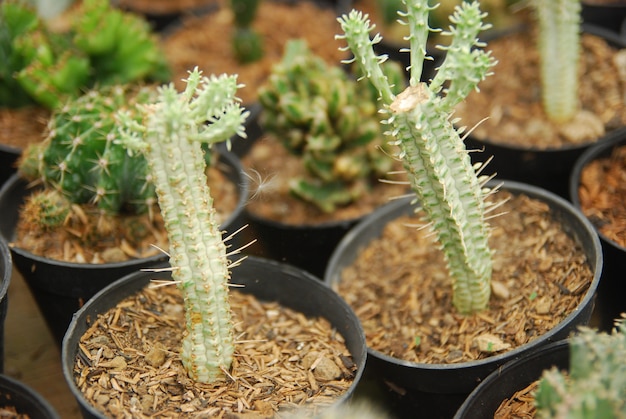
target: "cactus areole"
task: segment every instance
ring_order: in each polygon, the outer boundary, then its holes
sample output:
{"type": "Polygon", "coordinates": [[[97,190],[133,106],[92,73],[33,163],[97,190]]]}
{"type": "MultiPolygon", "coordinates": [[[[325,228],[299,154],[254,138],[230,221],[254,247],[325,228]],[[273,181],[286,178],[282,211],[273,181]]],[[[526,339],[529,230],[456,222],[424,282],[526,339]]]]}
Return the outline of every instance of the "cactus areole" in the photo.
{"type": "Polygon", "coordinates": [[[485,78],[495,61],[479,47],[485,46],[476,39],[479,31],[488,28],[481,22],[485,15],[480,11],[478,2],[461,4],[451,17],[452,26],[446,34],[452,36],[452,43],[446,49],[446,58],[429,84],[420,82],[429,28],[428,15],[431,8],[426,0],[406,0],[407,12],[401,14],[410,28],[410,85],[402,94],[394,95],[380,66],[387,56],[376,56],[372,46],[382,38],[369,39],[369,32],[372,28],[366,14],[354,11],[338,19],[345,34],[338,37],[345,39],[357,62],[380,94],[381,111],[388,115],[386,122],[399,150],[398,158],[402,159],[413,189],[426,215],[426,221],[435,233],[446,259],[452,278],[454,307],[461,313],[471,313],[486,308],[489,301],[492,265],[492,254],[488,244],[489,229],[484,217],[488,206],[485,202],[483,186],[486,179],[478,177],[479,168],[473,167],[460,135],[461,131],[454,128],[452,116],[454,107],[485,78]]]}
{"type": "Polygon", "coordinates": [[[178,93],[172,85],[160,88],[157,102],[143,107],[144,119],[139,123],[131,118],[122,118],[126,124],[123,139],[129,148],[140,150],[146,155],[152,174],[170,245],[170,262],[172,266],[172,277],[178,284],[183,294],[186,324],[181,353],[182,362],[191,379],[201,382],[212,382],[224,376],[230,367],[234,350],[230,308],[228,297],[229,264],[226,249],[204,172],[206,164],[201,147],[202,143],[211,144],[229,139],[236,134],[244,137],[243,124],[247,115],[234,96],[238,87],[236,76],[202,77],[197,68],[190,73],[185,91],[178,93]]]}

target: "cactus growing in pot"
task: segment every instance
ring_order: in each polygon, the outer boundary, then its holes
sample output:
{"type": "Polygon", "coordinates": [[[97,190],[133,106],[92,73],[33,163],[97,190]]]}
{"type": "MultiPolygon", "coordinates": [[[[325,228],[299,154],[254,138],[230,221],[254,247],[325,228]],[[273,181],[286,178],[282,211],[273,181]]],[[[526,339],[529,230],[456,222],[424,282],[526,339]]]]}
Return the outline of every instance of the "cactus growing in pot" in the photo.
{"type": "Polygon", "coordinates": [[[452,40],[446,51],[446,58],[429,84],[420,81],[429,29],[428,14],[431,7],[425,1],[406,1],[411,47],[410,86],[403,92],[395,96],[378,64],[386,58],[376,56],[372,47],[380,38],[369,39],[370,24],[368,18],[355,10],[340,19],[345,38],[356,62],[378,90],[387,125],[399,149],[398,157],[402,159],[412,186],[427,217],[427,222],[435,232],[445,255],[453,280],[453,304],[460,313],[470,313],[484,309],[489,302],[492,253],[488,244],[489,228],[485,220],[489,205],[485,200],[484,179],[476,173],[481,167],[473,167],[461,137],[462,130],[454,128],[452,116],[455,106],[488,75],[495,61],[480,48],[483,44],[477,40],[477,34],[489,26],[482,23],[483,14],[478,3],[464,3],[457,8],[450,20],[456,25],[449,30],[452,40]]]}
{"type": "Polygon", "coordinates": [[[251,26],[255,18],[259,3],[259,0],[230,0],[231,11],[233,12],[235,29],[232,38],[233,47],[236,58],[242,63],[248,63],[259,60],[264,55],[263,46],[263,39],[251,26]]]}
{"type": "Polygon", "coordinates": [[[143,117],[140,123],[126,113],[121,114],[125,127],[121,141],[128,147],[145,153],[154,181],[170,244],[170,259],[173,279],[178,282],[184,295],[187,331],[183,343],[181,358],[191,378],[201,382],[212,382],[225,374],[230,367],[234,350],[228,298],[229,261],[204,172],[205,164],[201,144],[225,141],[234,135],[244,136],[243,123],[248,114],[235,99],[237,86],[236,76],[202,77],[197,68],[188,76],[186,89],[179,95],[172,85],[160,88],[158,102],[142,107],[143,117]]]}
{"type": "MultiPolygon", "coordinates": [[[[305,168],[306,175],[291,180],[289,184],[291,193],[300,199],[314,205],[324,212],[331,213],[338,207],[357,201],[370,187],[373,180],[383,177],[393,168],[393,160],[379,150],[387,148],[384,134],[380,127],[376,106],[376,94],[369,84],[362,89],[341,67],[328,65],[311,51],[304,40],[292,40],[287,43],[282,61],[275,66],[267,82],[259,91],[259,100],[262,106],[261,123],[263,129],[274,135],[291,154],[300,157],[305,168]]],[[[397,92],[404,87],[404,73],[394,62],[384,68],[397,92]]]]}

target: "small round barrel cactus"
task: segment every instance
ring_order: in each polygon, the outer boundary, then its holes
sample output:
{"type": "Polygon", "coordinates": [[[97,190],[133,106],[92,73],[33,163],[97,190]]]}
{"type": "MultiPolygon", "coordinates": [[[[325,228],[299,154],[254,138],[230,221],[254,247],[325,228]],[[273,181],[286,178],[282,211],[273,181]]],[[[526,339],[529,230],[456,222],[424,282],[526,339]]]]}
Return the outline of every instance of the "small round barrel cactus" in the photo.
{"type": "Polygon", "coordinates": [[[252,27],[259,4],[259,0],[230,0],[230,4],[234,19],[234,31],[232,39],[233,48],[235,56],[241,63],[248,63],[256,61],[262,58],[264,54],[263,45],[263,40],[260,34],[255,31],[252,27]]]}
{"type": "Polygon", "coordinates": [[[44,141],[27,149],[20,163],[20,173],[29,180],[41,180],[47,185],[61,192],[72,203],[92,203],[109,214],[124,211],[135,213],[145,213],[156,200],[155,192],[149,176],[145,157],[140,154],[131,154],[119,140],[116,114],[121,108],[132,114],[136,111],[138,103],[146,103],[155,97],[156,89],[148,87],[113,86],[91,91],[78,98],[70,101],[66,105],[54,112],[49,123],[48,134],[44,141]]]}
{"type": "MultiPolygon", "coordinates": [[[[386,140],[381,127],[376,105],[376,95],[371,85],[367,84],[358,85],[341,67],[327,65],[321,58],[314,55],[303,40],[292,40],[287,44],[283,60],[275,66],[266,85],[259,91],[259,99],[263,107],[261,121],[265,130],[274,134],[292,154],[302,157],[309,176],[291,181],[291,192],[296,196],[315,205],[325,212],[332,212],[336,207],[350,203],[367,191],[372,181],[386,174],[393,167],[393,160],[379,149],[386,147],[386,140]]],[[[403,71],[394,66],[394,77],[400,89],[404,87],[403,71]]]]}

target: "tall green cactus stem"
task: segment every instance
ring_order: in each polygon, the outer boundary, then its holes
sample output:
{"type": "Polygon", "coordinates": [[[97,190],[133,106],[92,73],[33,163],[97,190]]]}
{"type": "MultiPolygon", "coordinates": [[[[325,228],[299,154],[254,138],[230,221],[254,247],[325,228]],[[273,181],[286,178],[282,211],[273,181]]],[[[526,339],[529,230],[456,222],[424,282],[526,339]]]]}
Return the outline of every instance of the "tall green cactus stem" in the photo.
{"type": "Polygon", "coordinates": [[[235,100],[237,85],[236,76],[203,77],[196,68],[189,76],[185,90],[179,94],[172,85],[160,88],[157,102],[143,108],[143,120],[140,124],[127,115],[123,117],[125,129],[123,141],[128,147],[142,151],[146,155],[156,187],[158,199],[168,235],[173,279],[178,282],[183,295],[186,318],[186,332],[182,343],[181,359],[190,377],[198,382],[212,382],[222,377],[230,367],[234,350],[230,308],[228,297],[229,264],[222,236],[205,174],[206,163],[202,149],[202,143],[212,144],[226,140],[234,135],[245,136],[243,125],[247,114],[235,100]]]}
{"type": "Polygon", "coordinates": [[[263,57],[264,53],[263,48],[263,38],[252,28],[252,24],[256,16],[259,0],[230,0],[231,9],[233,13],[235,27],[232,40],[234,53],[238,61],[242,63],[248,63],[256,61],[263,57]]]}
{"type": "MultiPolygon", "coordinates": [[[[259,100],[263,107],[260,119],[265,130],[274,134],[290,153],[302,158],[308,175],[290,181],[290,190],[293,195],[316,206],[324,212],[332,212],[338,207],[352,202],[368,190],[371,183],[391,170],[394,161],[378,149],[387,145],[376,106],[377,93],[369,86],[359,86],[341,67],[328,65],[311,51],[304,40],[292,40],[287,43],[282,61],[275,65],[267,83],[259,90],[259,100]]],[[[404,87],[404,73],[398,65],[393,73],[399,89],[404,87]]]]}
{"type": "Polygon", "coordinates": [[[536,417],[541,419],[558,418],[594,419],[599,418],[626,418],[626,337],[626,326],[624,319],[620,319],[615,329],[609,334],[585,328],[569,339],[570,360],[568,373],[564,373],[555,368],[544,371],[535,394],[535,402],[537,409],[536,417]]]}
{"type": "Polygon", "coordinates": [[[580,0],[533,0],[532,4],[536,10],[539,28],[538,48],[540,56],[542,95],[543,106],[547,116],[552,120],[558,123],[568,122],[576,113],[579,105],[578,92],[578,73],[580,57],[580,39],[581,7],[580,0]]]}
{"type": "Polygon", "coordinates": [[[422,68],[423,53],[428,27],[427,21],[429,6],[426,0],[406,1],[410,35],[411,51],[410,86],[398,96],[394,95],[379,65],[387,57],[374,55],[373,46],[381,37],[369,38],[370,24],[368,18],[355,10],[339,19],[345,35],[339,37],[346,39],[349,48],[371,81],[379,90],[383,112],[387,113],[391,133],[400,149],[399,156],[403,161],[413,189],[444,252],[453,280],[453,304],[460,313],[471,313],[486,308],[489,299],[492,265],[492,253],[488,244],[489,229],[485,219],[486,205],[482,183],[471,163],[463,142],[451,119],[454,108],[486,75],[495,61],[479,47],[484,46],[477,39],[477,34],[487,26],[481,22],[484,15],[479,8],[478,2],[459,5],[450,19],[453,25],[448,33],[452,38],[444,61],[430,84],[419,82],[422,68]]]}
{"type": "Polygon", "coordinates": [[[59,191],[72,203],[93,203],[104,211],[111,214],[120,212],[145,213],[153,207],[156,197],[144,156],[139,154],[131,156],[119,139],[117,112],[122,109],[138,118],[137,106],[141,103],[149,103],[156,95],[156,89],[151,87],[137,88],[126,85],[105,87],[89,91],[82,96],[70,101],[52,113],[48,128],[48,135],[42,142],[28,147],[23,154],[19,169],[23,176],[32,180],[42,180],[45,184],[59,191]]]}

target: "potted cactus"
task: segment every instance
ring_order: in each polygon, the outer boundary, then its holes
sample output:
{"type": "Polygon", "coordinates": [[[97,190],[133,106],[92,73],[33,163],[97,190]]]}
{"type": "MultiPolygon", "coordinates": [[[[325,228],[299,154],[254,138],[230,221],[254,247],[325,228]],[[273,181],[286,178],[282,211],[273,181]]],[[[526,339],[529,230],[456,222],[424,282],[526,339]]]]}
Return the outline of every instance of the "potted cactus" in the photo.
{"type": "MultiPolygon", "coordinates": [[[[276,360],[265,359],[260,365],[246,359],[247,352],[236,353],[236,345],[261,342],[246,342],[247,330],[235,337],[229,286],[243,285],[243,292],[277,300],[295,309],[302,307],[305,315],[313,312],[321,316],[325,309],[337,316],[335,327],[352,330],[352,335],[334,339],[330,332],[325,339],[349,344],[354,352],[334,354],[354,357],[355,365],[364,366],[364,345],[356,318],[351,320],[348,308],[327,306],[324,300],[342,304],[341,300],[320,282],[291,268],[280,270],[280,265],[259,260],[229,260],[239,249],[227,250],[226,240],[219,228],[211,192],[204,177],[205,163],[201,145],[227,140],[235,134],[244,135],[243,126],[247,113],[234,97],[238,86],[236,76],[203,77],[197,69],[189,74],[185,91],[178,93],[172,85],[160,88],[157,101],[142,108],[143,116],[138,120],[127,113],[123,114],[125,128],[122,140],[129,148],[145,154],[153,177],[169,240],[170,266],[151,272],[140,272],[117,281],[92,299],[74,318],[63,343],[64,375],[85,412],[95,417],[134,411],[138,408],[128,397],[123,388],[116,396],[104,385],[108,398],[104,401],[92,395],[100,393],[97,385],[102,382],[89,369],[105,367],[106,363],[84,363],[84,346],[93,344],[94,328],[88,328],[99,314],[110,308],[113,312],[127,306],[119,300],[148,284],[153,277],[164,279],[163,271],[169,272],[170,285],[177,284],[185,314],[184,329],[179,355],[171,361],[181,365],[192,382],[186,383],[180,375],[176,380],[196,398],[204,400],[192,410],[177,397],[163,397],[164,405],[156,400],[139,408],[148,415],[163,409],[177,415],[255,411],[261,408],[281,409],[292,399],[283,395],[282,387],[290,387],[292,383],[274,379],[272,388],[262,396],[266,403],[246,403],[225,408],[215,401],[222,398],[231,399],[223,390],[249,400],[251,379],[240,374],[239,369],[250,361],[260,380],[270,365],[286,362],[280,353],[269,354],[276,360]],[[270,403],[266,397],[275,393],[280,401],[270,403]],[[109,398],[117,398],[119,411],[112,410],[116,403],[109,398]],[[232,263],[238,266],[232,270],[234,281],[230,282],[232,263]],[[307,299],[300,298],[299,292],[306,292],[307,299]],[[129,403],[120,407],[126,399],[129,403]]],[[[307,338],[298,335],[274,337],[269,332],[263,336],[263,341],[287,341],[282,351],[289,346],[299,353],[290,358],[294,370],[312,371],[331,360],[317,353],[314,365],[300,367],[305,347],[311,350],[307,338]]],[[[327,388],[312,376],[310,393],[323,395],[342,382],[352,382],[354,375],[345,378],[340,370],[327,388]]],[[[276,308],[262,315],[261,322],[265,323],[276,317],[276,308]]],[[[140,387],[150,386],[155,377],[146,377],[146,381],[135,387],[141,397],[140,387]]],[[[257,303],[247,302],[241,322],[247,323],[246,313],[257,303]]],[[[103,350],[101,343],[95,345],[93,355],[103,350]]],[[[119,359],[127,351],[127,347],[119,347],[119,359]]],[[[178,348],[164,348],[165,353],[178,352],[178,348]]],[[[322,397],[321,401],[333,403],[333,398],[322,397]]],[[[138,350],[147,342],[139,339],[138,350]]],[[[174,324],[169,327],[178,333],[178,326],[174,324]]]]}
{"type": "MultiPolygon", "coordinates": [[[[491,39],[488,46],[498,61],[498,72],[482,85],[480,93],[473,92],[458,108],[457,113],[469,126],[479,125],[468,137],[468,145],[477,148],[484,148],[488,156],[496,156],[489,170],[502,178],[520,181],[543,187],[567,198],[567,181],[575,160],[590,144],[622,134],[626,120],[626,106],[623,101],[624,90],[619,75],[622,67],[619,50],[624,47],[624,40],[601,28],[581,23],[581,0],[560,0],[551,2],[539,1],[530,2],[532,14],[525,28],[491,39]]],[[[478,161],[485,156],[476,154],[474,160],[478,161]]]]}
{"type": "Polygon", "coordinates": [[[462,3],[451,17],[450,41],[445,59],[430,83],[419,82],[428,28],[427,22],[429,6],[426,1],[406,1],[411,47],[410,84],[404,92],[394,95],[378,65],[381,58],[375,55],[369,35],[369,21],[359,12],[353,11],[341,19],[345,39],[359,64],[379,91],[381,111],[397,146],[397,157],[402,160],[421,211],[414,217],[398,217],[417,211],[410,198],[392,203],[364,220],[341,241],[330,260],[324,279],[352,304],[358,304],[374,366],[378,366],[382,377],[407,391],[421,408],[428,408],[430,417],[449,417],[478,382],[509,359],[567,335],[575,325],[589,320],[601,268],[602,257],[597,238],[590,226],[568,202],[542,190],[527,185],[504,182],[502,188],[480,173],[482,166],[472,164],[453,115],[454,108],[489,74],[494,62],[476,36],[485,26],[479,3],[462,3]],[[577,299],[569,303],[570,310],[554,302],[562,293],[556,288],[551,292],[539,285],[553,280],[533,276],[537,283],[514,298],[512,273],[526,268],[512,268],[512,261],[534,264],[547,263],[573,282],[566,286],[579,288],[577,299]],[[511,334],[498,327],[508,318],[544,309],[529,306],[514,314],[498,315],[509,307],[520,307],[521,301],[542,302],[551,307],[553,323],[540,332],[520,318],[514,321],[521,328],[511,334]],[[579,248],[580,257],[560,256],[557,245],[533,263],[532,241],[545,242],[547,235],[565,240],[564,248],[579,248]],[[518,241],[513,231],[530,233],[529,224],[509,229],[518,221],[541,215],[551,227],[518,241]],[[556,260],[568,260],[559,269],[553,265],[556,260]],[[506,213],[493,219],[495,207],[506,213]],[[518,332],[522,334],[510,341],[504,341],[518,332]],[[574,259],[581,261],[583,265],[573,266],[574,259]],[[422,229],[406,228],[417,223],[422,229]],[[536,203],[526,208],[527,199],[536,203]],[[492,320],[495,328],[486,327],[492,320]],[[507,249],[515,251],[506,257],[507,249]],[[432,246],[433,235],[438,245],[432,246]]]}
{"type": "Polygon", "coordinates": [[[72,12],[69,29],[65,31],[53,30],[52,25],[39,16],[34,8],[21,1],[10,0],[2,2],[0,9],[0,106],[3,126],[1,142],[3,155],[7,160],[2,166],[9,169],[27,144],[40,141],[50,111],[64,103],[67,99],[78,96],[86,89],[96,86],[150,81],[159,82],[169,81],[170,72],[157,39],[145,21],[137,16],[117,10],[106,0],[86,0],[72,12]]]}
{"type": "MultiPolygon", "coordinates": [[[[23,154],[18,173],[12,176],[0,193],[0,207],[4,215],[0,228],[4,240],[11,243],[16,267],[29,285],[59,345],[73,313],[88,299],[115,278],[143,266],[166,260],[168,256],[158,249],[167,249],[163,223],[145,157],[139,153],[130,154],[126,146],[119,142],[119,122],[116,114],[121,108],[138,117],[138,108],[155,97],[157,88],[117,85],[89,91],[53,112],[44,142],[30,146],[23,154]]],[[[214,190],[221,193],[220,214],[223,229],[236,230],[240,211],[247,194],[245,181],[242,177],[238,159],[225,152],[217,154],[207,150],[205,157],[212,163],[210,173],[213,185],[224,185],[214,190]]]]}
{"type": "MultiPolygon", "coordinates": [[[[287,43],[283,59],[275,65],[269,78],[259,91],[260,110],[258,125],[252,125],[249,151],[239,149],[244,155],[242,162],[254,184],[251,188],[251,198],[245,210],[251,229],[250,233],[258,240],[254,250],[258,254],[297,265],[319,276],[323,274],[328,256],[338,241],[357,220],[377,206],[386,203],[392,196],[402,194],[407,186],[382,184],[379,179],[392,179],[390,172],[401,167],[385,152],[388,147],[376,108],[376,93],[367,82],[359,83],[338,65],[330,65],[309,49],[305,40],[292,40],[287,43]],[[307,237],[304,244],[301,237],[307,237]]],[[[404,72],[396,63],[390,62],[385,65],[385,72],[392,78],[398,92],[405,86],[404,72]]]]}

